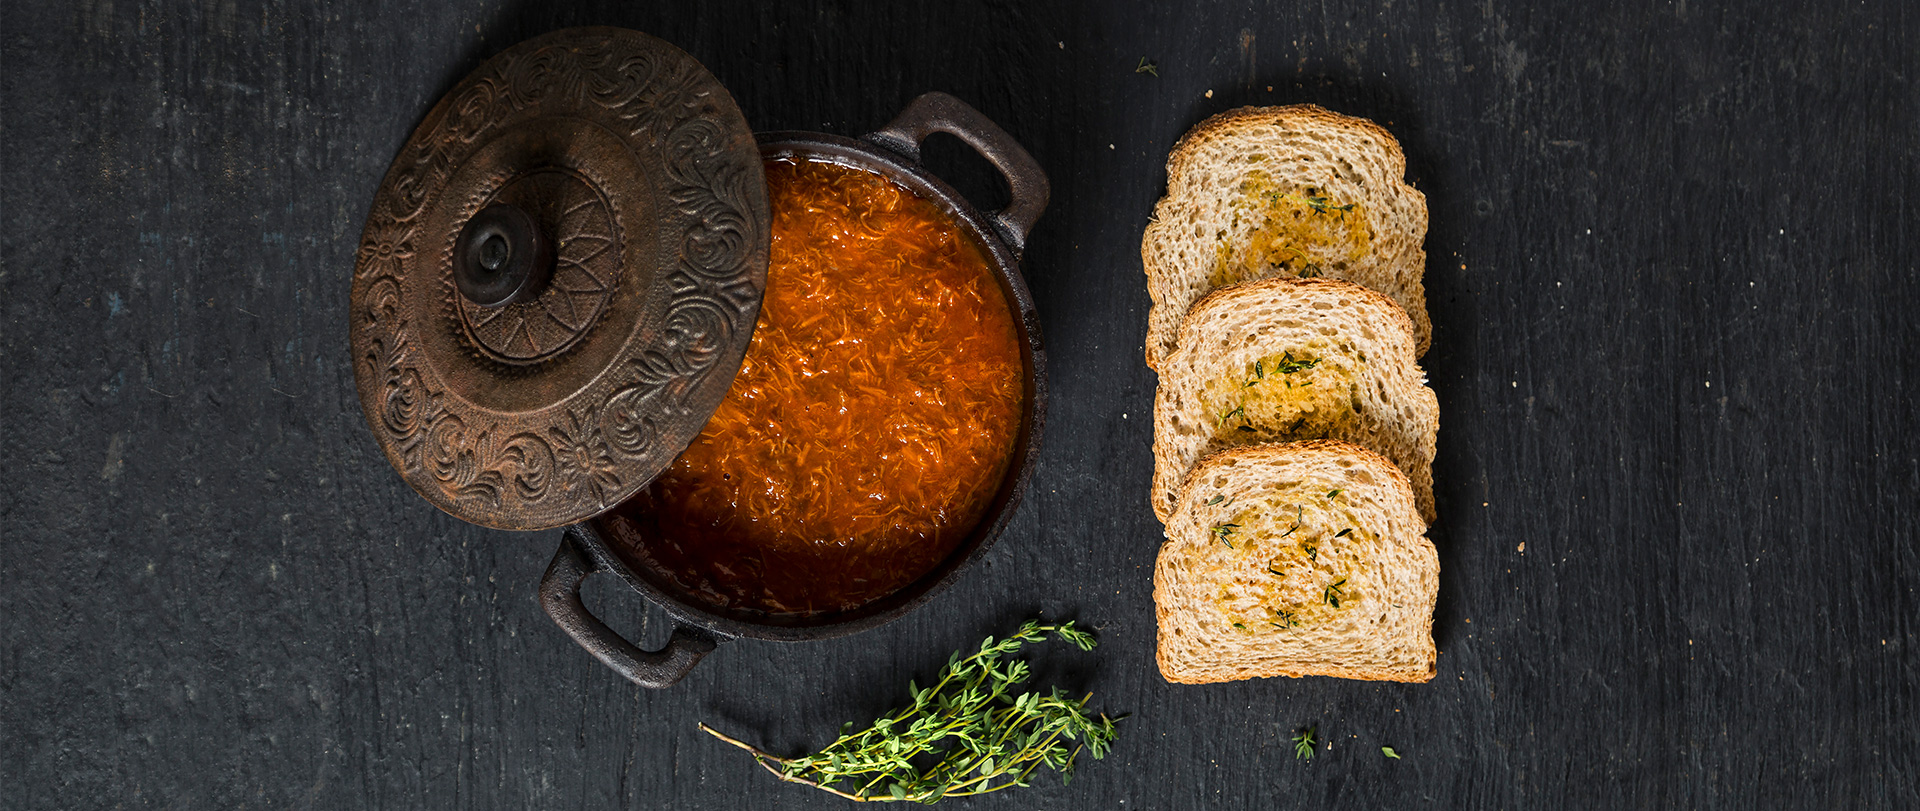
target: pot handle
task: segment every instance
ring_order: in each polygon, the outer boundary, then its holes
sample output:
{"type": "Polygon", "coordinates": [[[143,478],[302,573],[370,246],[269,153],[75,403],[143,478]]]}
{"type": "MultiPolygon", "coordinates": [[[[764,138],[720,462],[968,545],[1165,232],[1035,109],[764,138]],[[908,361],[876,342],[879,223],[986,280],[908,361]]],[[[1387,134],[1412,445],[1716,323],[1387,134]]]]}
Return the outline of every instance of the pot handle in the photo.
{"type": "Polygon", "coordinates": [[[634,683],[647,688],[657,689],[669,687],[685,676],[704,656],[715,648],[717,640],[698,628],[677,624],[667,644],[660,651],[643,651],[603,623],[586,608],[580,596],[580,585],[587,576],[610,570],[591,553],[576,527],[568,527],[557,551],[540,584],[540,601],[546,612],[564,632],[594,657],[634,683]]]}
{"type": "Polygon", "coordinates": [[[936,131],[954,135],[971,146],[998,169],[1008,183],[1011,192],[1009,205],[988,217],[1000,237],[1016,256],[1023,252],[1026,237],[1048,204],[1050,189],[1046,175],[1038,163],[1012,136],[986,116],[957,98],[943,92],[928,92],[916,98],[888,124],[862,139],[897,153],[917,164],[920,160],[920,142],[936,131]]]}

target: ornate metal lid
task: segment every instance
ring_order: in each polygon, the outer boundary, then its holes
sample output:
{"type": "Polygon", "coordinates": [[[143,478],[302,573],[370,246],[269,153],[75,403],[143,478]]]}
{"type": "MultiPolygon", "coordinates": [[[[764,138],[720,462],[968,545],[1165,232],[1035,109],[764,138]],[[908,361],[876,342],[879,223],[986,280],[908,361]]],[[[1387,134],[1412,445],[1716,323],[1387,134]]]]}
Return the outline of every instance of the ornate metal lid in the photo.
{"type": "Polygon", "coordinates": [[[766,281],[770,221],[761,159],[749,126],[728,92],[692,57],[659,39],[615,27],[563,30],[515,45],[487,61],[437,103],[395,158],[375,198],[357,257],[351,296],[351,340],[359,395],[367,419],[390,462],[419,494],[458,518],[490,527],[529,530],[565,525],[608,510],[646,485],[694,439],[729,388],[750,340],[766,281]]]}

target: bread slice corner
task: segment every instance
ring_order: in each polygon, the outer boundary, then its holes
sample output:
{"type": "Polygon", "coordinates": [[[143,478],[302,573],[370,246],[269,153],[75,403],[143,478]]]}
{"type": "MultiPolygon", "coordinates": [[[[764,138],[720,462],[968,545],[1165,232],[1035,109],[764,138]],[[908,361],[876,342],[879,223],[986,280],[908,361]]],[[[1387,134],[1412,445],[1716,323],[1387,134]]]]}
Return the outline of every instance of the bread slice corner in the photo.
{"type": "Polygon", "coordinates": [[[1436,653],[1431,630],[1440,567],[1404,474],[1386,458],[1351,443],[1321,440],[1240,447],[1210,456],[1192,471],[1181,488],[1154,571],[1158,667],[1168,682],[1198,684],[1262,677],[1319,675],[1353,679],[1425,683],[1436,674],[1436,653]]]}

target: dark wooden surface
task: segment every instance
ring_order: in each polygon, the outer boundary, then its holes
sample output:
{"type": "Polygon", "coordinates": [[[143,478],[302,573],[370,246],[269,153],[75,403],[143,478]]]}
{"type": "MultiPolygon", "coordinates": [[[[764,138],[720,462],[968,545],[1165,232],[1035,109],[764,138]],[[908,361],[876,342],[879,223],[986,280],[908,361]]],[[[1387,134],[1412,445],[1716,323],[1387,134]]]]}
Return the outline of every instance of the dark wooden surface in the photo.
{"type": "MultiPolygon", "coordinates": [[[[842,720],[868,720],[954,650],[1037,612],[1096,625],[1105,644],[1093,655],[1043,650],[1041,671],[1130,716],[1109,760],[1085,763],[1078,780],[964,804],[981,808],[1920,807],[1920,599],[1916,224],[1920,15],[1897,0],[1725,8],[1713,3],[1297,3],[692,4],[507,2],[330,4],[8,1],[0,6],[0,451],[0,805],[9,808],[828,808],[842,801],[773,779],[694,727],[702,719],[784,752],[820,745],[842,720]],[[1051,174],[1055,196],[1026,261],[1054,360],[1053,409],[1034,489],[992,557],[924,611],[874,632],[830,643],[727,643],[674,690],[639,691],[591,660],[546,620],[532,594],[560,534],[488,532],[441,515],[405,487],[376,450],[353,395],[344,310],[353,253],[374,188],[397,147],[439,94],[490,53],[536,33],[578,24],[623,24],[675,41],[726,81],[756,128],[867,132],[925,89],[964,97],[1021,138],[1051,174]],[[1425,364],[1440,399],[1438,678],[1417,687],[1312,679],[1177,688],[1155,673],[1149,574],[1160,531],[1147,506],[1152,375],[1139,360],[1147,305],[1136,247],[1174,139],[1204,116],[1241,104],[1301,101],[1378,119],[1400,138],[1432,212],[1427,283],[1436,335],[1425,364]],[[1333,743],[1309,763],[1294,760],[1287,735],[1312,723],[1333,743]]],[[[665,616],[598,580],[588,602],[627,632],[658,642],[665,616]]],[[[949,142],[931,158],[978,195],[1000,194],[981,165],[949,142]]]]}

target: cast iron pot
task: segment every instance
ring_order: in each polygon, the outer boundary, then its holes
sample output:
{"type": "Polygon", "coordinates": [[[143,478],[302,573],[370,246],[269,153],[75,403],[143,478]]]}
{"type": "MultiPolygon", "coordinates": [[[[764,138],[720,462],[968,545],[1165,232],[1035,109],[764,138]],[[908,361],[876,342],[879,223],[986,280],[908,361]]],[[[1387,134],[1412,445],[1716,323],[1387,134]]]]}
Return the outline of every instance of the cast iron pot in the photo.
{"type": "Polygon", "coordinates": [[[539,588],[542,605],[555,622],[590,654],[638,685],[661,689],[677,682],[721,641],[741,637],[780,641],[822,640],[868,630],[902,616],[947,589],[971,562],[986,552],[1009,521],[1029,480],[1040,437],[1046,403],[1045,358],[1035,306],[1018,268],[1026,237],[1048,202],[1049,184],[1038,163],[1006,132],[973,108],[942,92],[919,96],[890,124],[857,140],[823,133],[777,132],[757,135],[763,158],[790,156],[823,159],[878,172],[938,205],[972,234],[986,250],[1008,305],[1013,308],[1025,369],[1025,407],[1007,471],[982,520],[959,546],[931,572],[895,593],[853,611],[790,619],[718,610],[682,594],[668,579],[621,549],[599,516],[568,527],[539,588]],[[643,651],[596,618],[582,603],[579,586],[588,575],[609,571],[674,618],[676,625],[667,644],[659,651],[643,651]],[[1012,193],[1008,207],[984,216],[952,188],[920,166],[920,143],[933,132],[948,132],[966,142],[1002,173],[1012,193]]]}

